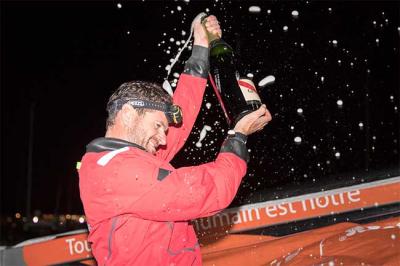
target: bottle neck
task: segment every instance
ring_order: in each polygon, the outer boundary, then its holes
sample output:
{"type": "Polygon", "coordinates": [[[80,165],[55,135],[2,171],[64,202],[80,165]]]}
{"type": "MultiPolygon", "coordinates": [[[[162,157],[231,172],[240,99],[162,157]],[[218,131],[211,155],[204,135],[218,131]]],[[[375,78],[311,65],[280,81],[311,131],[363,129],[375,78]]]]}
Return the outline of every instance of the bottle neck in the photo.
{"type": "Polygon", "coordinates": [[[211,44],[212,42],[220,40],[220,37],[219,36],[209,32],[210,31],[207,31],[207,35],[210,46],[211,48],[211,44]]]}

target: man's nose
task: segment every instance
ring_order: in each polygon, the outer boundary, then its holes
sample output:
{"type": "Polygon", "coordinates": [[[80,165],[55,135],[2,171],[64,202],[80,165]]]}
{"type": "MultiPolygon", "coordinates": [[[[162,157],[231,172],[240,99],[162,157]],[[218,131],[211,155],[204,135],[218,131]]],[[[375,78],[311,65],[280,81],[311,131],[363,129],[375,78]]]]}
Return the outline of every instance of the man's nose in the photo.
{"type": "Polygon", "coordinates": [[[164,131],[160,132],[158,135],[158,139],[159,145],[166,145],[167,143],[166,139],[166,135],[164,131]]]}

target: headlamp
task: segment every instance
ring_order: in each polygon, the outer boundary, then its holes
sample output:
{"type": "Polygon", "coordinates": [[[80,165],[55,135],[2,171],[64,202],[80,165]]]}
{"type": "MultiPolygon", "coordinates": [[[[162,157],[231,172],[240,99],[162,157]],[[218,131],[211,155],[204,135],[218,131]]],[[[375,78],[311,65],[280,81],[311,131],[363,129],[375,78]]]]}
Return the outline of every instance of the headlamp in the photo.
{"type": "Polygon", "coordinates": [[[138,99],[133,99],[125,101],[121,99],[115,101],[118,109],[122,108],[123,104],[127,103],[136,108],[143,108],[161,111],[165,114],[169,124],[177,125],[181,123],[182,123],[183,115],[180,106],[172,104],[156,102],[138,99]]]}

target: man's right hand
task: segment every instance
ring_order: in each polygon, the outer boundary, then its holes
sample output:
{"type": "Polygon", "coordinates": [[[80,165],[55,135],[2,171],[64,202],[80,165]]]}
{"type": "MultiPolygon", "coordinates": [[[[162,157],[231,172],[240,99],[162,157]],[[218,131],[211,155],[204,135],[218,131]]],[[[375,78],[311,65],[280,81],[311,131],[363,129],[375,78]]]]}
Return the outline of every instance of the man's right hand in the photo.
{"type": "Polygon", "coordinates": [[[249,135],[255,132],[262,130],[268,123],[268,122],[272,120],[271,114],[270,113],[266,107],[267,106],[263,104],[259,109],[253,112],[248,114],[239,120],[235,126],[234,131],[237,132],[241,133],[245,135],[249,135]]]}

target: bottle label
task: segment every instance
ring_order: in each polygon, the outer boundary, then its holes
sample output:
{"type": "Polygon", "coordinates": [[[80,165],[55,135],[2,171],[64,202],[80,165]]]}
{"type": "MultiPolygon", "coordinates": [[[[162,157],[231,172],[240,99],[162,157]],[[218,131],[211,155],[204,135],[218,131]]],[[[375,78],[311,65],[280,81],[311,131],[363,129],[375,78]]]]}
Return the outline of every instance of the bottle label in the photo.
{"type": "Polygon", "coordinates": [[[238,82],[242,93],[246,101],[260,101],[261,103],[261,100],[257,92],[256,88],[254,84],[251,80],[247,79],[240,79],[238,82]]]}

